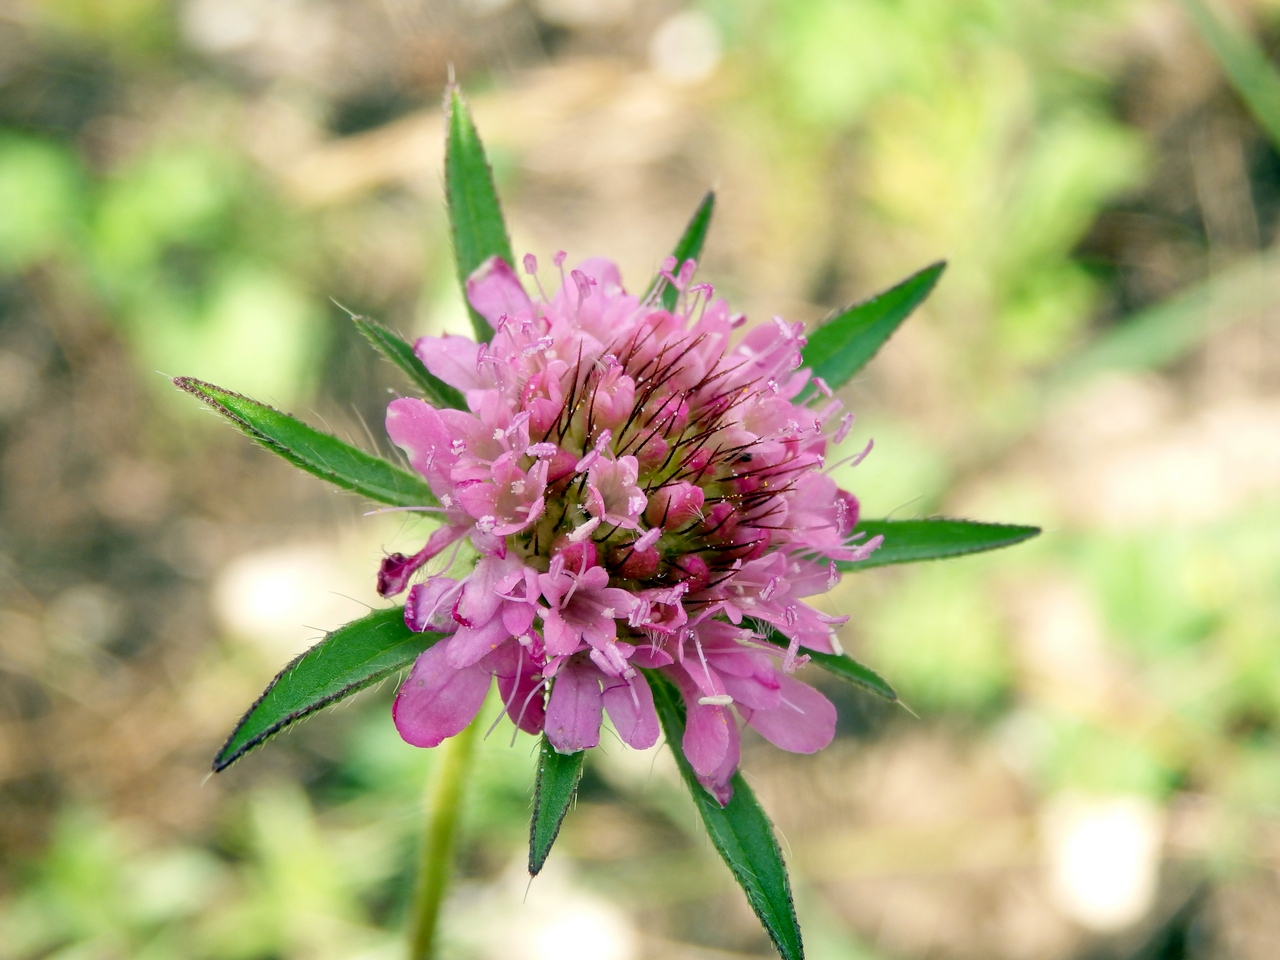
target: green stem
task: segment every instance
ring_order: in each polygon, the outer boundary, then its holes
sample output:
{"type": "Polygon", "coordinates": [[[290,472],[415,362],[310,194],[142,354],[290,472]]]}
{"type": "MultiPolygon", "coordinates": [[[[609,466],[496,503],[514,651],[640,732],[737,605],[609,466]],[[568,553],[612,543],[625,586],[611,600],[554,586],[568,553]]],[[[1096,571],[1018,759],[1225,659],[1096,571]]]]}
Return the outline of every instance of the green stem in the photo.
{"type": "Polygon", "coordinates": [[[435,954],[434,942],[441,903],[448,883],[463,791],[471,761],[477,728],[480,723],[479,718],[440,747],[442,755],[428,792],[427,807],[410,928],[410,960],[430,960],[435,954]]]}

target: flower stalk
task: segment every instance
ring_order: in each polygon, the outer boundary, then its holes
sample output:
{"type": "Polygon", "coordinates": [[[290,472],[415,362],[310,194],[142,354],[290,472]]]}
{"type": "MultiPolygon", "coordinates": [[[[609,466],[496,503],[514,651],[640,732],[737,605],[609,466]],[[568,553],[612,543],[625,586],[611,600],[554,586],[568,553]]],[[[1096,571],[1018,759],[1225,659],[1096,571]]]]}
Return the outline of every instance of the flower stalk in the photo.
{"type": "Polygon", "coordinates": [[[474,745],[479,718],[442,746],[440,761],[427,791],[425,820],[410,920],[409,943],[409,960],[431,960],[435,955],[435,940],[440,908],[450,877],[462,799],[474,754],[474,745]]]}

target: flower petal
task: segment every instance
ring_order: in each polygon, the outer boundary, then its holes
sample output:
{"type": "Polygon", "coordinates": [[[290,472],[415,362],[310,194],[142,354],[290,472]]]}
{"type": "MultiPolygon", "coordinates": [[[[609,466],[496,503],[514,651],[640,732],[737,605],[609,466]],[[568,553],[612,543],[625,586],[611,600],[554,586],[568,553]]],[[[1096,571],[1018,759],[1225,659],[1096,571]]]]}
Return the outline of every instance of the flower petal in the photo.
{"type": "Polygon", "coordinates": [[[391,402],[388,408],[385,425],[388,434],[394,443],[407,453],[411,465],[425,478],[438,496],[449,492],[453,485],[448,473],[456,460],[456,455],[452,450],[453,435],[435,408],[417,398],[402,398],[391,402]]]}
{"type": "Polygon", "coordinates": [[[490,685],[490,675],[480,667],[455,669],[447,663],[444,643],[437,643],[418,657],[408,677],[398,692],[393,705],[393,720],[402,738],[411,745],[422,747],[434,747],[445,739],[461,732],[474,718],[482,706],[490,685]]]}
{"type": "Polygon", "coordinates": [[[546,711],[545,734],[558,753],[573,753],[598,745],[603,702],[600,686],[601,673],[594,665],[584,661],[567,661],[557,673],[546,711]]]}
{"type": "Polygon", "coordinates": [[[630,679],[614,678],[609,680],[603,694],[603,702],[610,719],[620,738],[632,748],[643,749],[653,746],[657,741],[660,730],[659,722],[654,706],[652,692],[643,675],[636,673],[630,679]]]}
{"type": "Polygon", "coordinates": [[[452,637],[441,646],[447,646],[447,660],[453,668],[460,669],[473,665],[495,650],[512,636],[506,628],[502,618],[497,616],[482,626],[476,627],[459,627],[452,637]]]}
{"type": "Polygon", "coordinates": [[[544,697],[537,695],[542,686],[542,681],[537,668],[525,649],[517,644],[507,644],[497,650],[486,659],[485,666],[493,671],[508,715],[518,728],[533,734],[541,732],[544,726],[545,712],[544,697]]]}
{"type": "Polygon", "coordinates": [[[784,674],[779,674],[778,678],[781,683],[781,703],[776,709],[751,711],[741,709],[749,725],[776,746],[794,753],[813,753],[827,746],[835,735],[836,709],[824,695],[809,685],[784,674]]]}
{"type": "Polygon", "coordinates": [[[712,775],[722,768],[729,752],[731,735],[731,728],[736,738],[736,725],[729,710],[721,706],[698,703],[699,691],[687,680],[679,684],[686,699],[686,727],[682,743],[682,747],[692,767],[700,777],[712,775]]]}
{"type": "Polygon", "coordinates": [[[728,741],[723,759],[715,769],[706,775],[698,774],[698,780],[717,800],[723,807],[729,803],[733,795],[732,779],[740,761],[740,731],[736,724],[730,721],[728,731],[728,741]]]}
{"type": "Polygon", "coordinates": [[[497,255],[486,259],[466,280],[467,298],[472,307],[496,328],[502,317],[515,318],[520,311],[531,308],[531,302],[512,267],[497,255]]]}
{"type": "Polygon", "coordinates": [[[414,344],[414,352],[432,374],[452,386],[465,392],[491,385],[488,379],[483,376],[479,362],[481,346],[465,336],[447,335],[443,337],[422,337],[414,344]]]}
{"type": "Polygon", "coordinates": [[[452,606],[461,587],[460,582],[440,576],[414,586],[410,591],[405,604],[405,623],[414,632],[423,632],[429,629],[444,632],[452,632],[457,625],[450,615],[452,606]]]}

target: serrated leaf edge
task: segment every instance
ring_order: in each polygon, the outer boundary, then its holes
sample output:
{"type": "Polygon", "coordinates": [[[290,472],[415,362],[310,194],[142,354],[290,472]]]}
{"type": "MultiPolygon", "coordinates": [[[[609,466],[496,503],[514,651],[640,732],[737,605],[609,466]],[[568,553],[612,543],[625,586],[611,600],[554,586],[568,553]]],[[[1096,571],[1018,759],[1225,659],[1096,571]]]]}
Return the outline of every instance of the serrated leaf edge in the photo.
{"type": "MultiPolygon", "coordinates": [[[[291,419],[307,428],[384,464],[393,471],[415,482],[420,480],[391,462],[353,446],[332,435],[316,429],[293,415],[248,396],[193,377],[180,376],[171,379],[176,386],[205,403],[234,424],[253,440],[301,469],[350,492],[354,492],[371,500],[395,506],[401,505],[400,501],[375,494],[369,490],[351,482],[338,472],[310,461],[297,454],[289,447],[259,430],[205,390],[210,390],[258,405],[280,416],[291,419]]],[[[424,493],[430,497],[429,503],[436,503],[435,497],[423,483],[424,493]]]]}
{"type": "Polygon", "coordinates": [[[888,518],[868,518],[877,522],[954,522],[977,525],[986,528],[994,528],[1021,531],[1020,535],[995,543],[970,546],[950,552],[931,557],[907,558],[876,563],[874,553],[865,561],[836,561],[837,569],[844,574],[881,567],[943,560],[1001,549],[1024,542],[1041,534],[1044,530],[1037,526],[984,521],[941,516],[925,518],[913,518],[908,521],[895,521],[888,518]]]}
{"type": "MultiPolygon", "coordinates": [[[[259,696],[244,713],[216,755],[212,765],[213,772],[222,772],[248,752],[293,723],[390,675],[404,666],[390,667],[347,685],[340,690],[284,717],[247,741],[229,755],[224,755],[238,733],[281,680],[315,649],[329,640],[338,630],[327,632],[323,639],[294,658],[276,674],[259,696]]],[[[440,634],[437,640],[446,635],[440,634]]]]}
{"type": "Polygon", "coordinates": [[[357,329],[383,357],[408,377],[437,407],[464,410],[468,410],[463,393],[432,374],[416,356],[413,345],[386,326],[368,317],[352,314],[351,318],[357,329]],[[407,367],[391,346],[385,340],[392,339],[410,350],[420,369],[407,367]]]}
{"type": "Polygon", "coordinates": [[[579,757],[577,770],[569,796],[569,801],[560,812],[545,851],[540,860],[535,861],[536,830],[543,786],[541,773],[542,769],[542,756],[540,753],[538,769],[535,775],[535,789],[533,813],[530,823],[530,836],[528,869],[531,876],[536,876],[542,869],[552,849],[575,797],[584,770],[585,751],[580,751],[575,755],[579,757]]]}

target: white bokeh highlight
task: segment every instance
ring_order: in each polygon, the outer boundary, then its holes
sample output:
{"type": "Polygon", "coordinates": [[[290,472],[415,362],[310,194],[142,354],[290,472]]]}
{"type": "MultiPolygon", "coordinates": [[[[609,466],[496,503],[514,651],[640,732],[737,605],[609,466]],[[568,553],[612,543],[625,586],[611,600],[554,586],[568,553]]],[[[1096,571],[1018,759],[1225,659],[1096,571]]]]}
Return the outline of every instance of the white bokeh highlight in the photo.
{"type": "Polygon", "coordinates": [[[1133,796],[1098,798],[1068,793],[1049,802],[1044,812],[1042,830],[1050,893],[1055,905],[1065,915],[1089,929],[1102,933],[1121,930],[1141,920],[1153,905],[1157,891],[1164,821],[1159,807],[1145,798],[1133,796]]]}
{"type": "Polygon", "coordinates": [[[718,30],[709,16],[699,11],[687,10],[669,17],[662,22],[652,36],[649,48],[649,60],[652,71],[664,79],[679,85],[691,85],[707,79],[713,74],[721,59],[721,42],[718,30]]]}

